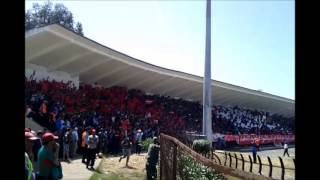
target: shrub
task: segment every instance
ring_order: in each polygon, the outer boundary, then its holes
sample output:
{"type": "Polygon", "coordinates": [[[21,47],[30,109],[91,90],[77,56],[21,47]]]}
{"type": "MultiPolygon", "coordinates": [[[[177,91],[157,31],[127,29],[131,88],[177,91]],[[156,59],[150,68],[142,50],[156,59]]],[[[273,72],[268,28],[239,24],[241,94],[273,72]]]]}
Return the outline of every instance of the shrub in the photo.
{"type": "Polygon", "coordinates": [[[205,166],[199,163],[192,158],[191,157],[182,155],[179,159],[178,162],[178,169],[180,177],[183,180],[226,180],[226,179],[223,175],[211,168],[205,166]]]}
{"type": "Polygon", "coordinates": [[[142,150],[143,150],[147,151],[149,146],[149,145],[153,143],[153,139],[152,138],[149,138],[145,139],[145,140],[141,142],[142,150]]]}
{"type": "Polygon", "coordinates": [[[202,154],[206,154],[210,152],[210,141],[202,139],[198,139],[200,140],[194,140],[193,143],[193,149],[197,152],[202,154]]]}

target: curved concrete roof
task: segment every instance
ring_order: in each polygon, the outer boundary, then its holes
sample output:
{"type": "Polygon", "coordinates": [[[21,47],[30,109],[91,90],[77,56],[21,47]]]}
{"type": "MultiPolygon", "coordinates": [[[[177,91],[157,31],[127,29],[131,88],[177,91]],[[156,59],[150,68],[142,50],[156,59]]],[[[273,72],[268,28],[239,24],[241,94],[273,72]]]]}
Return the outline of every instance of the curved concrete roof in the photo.
{"type": "MultiPolygon", "coordinates": [[[[51,71],[63,71],[79,77],[80,81],[86,83],[92,83],[97,82],[103,86],[108,87],[116,85],[139,89],[143,90],[150,93],[193,100],[202,102],[202,85],[203,77],[164,68],[147,63],[102,45],[90,39],[78,35],[73,32],[68,30],[61,26],[55,24],[27,31],[25,35],[26,46],[25,47],[26,57],[25,61],[27,66],[33,64],[46,67],[51,71]]],[[[214,80],[212,80],[212,103],[220,105],[234,105],[276,113],[291,117],[294,116],[295,106],[295,101],[290,99],[226,83],[214,80]]]]}

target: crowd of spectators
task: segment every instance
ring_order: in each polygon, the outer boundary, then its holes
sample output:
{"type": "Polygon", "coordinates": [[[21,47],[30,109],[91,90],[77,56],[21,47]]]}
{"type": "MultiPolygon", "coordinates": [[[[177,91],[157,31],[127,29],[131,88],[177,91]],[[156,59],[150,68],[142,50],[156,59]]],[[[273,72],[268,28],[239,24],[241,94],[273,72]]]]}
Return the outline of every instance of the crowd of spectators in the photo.
{"type": "Polygon", "coordinates": [[[25,179],[35,180],[33,179],[41,180],[50,179],[55,180],[60,179],[63,177],[61,164],[58,156],[59,154],[59,149],[58,136],[56,136],[46,129],[44,131],[40,131],[36,132],[29,128],[25,128],[25,179]]]}
{"type": "MultiPolygon", "coordinates": [[[[64,136],[68,128],[75,132],[79,135],[83,133],[88,126],[97,129],[97,134],[103,135],[104,140],[99,145],[100,151],[114,153],[119,152],[121,140],[127,135],[133,142],[136,140],[135,135],[138,129],[143,130],[143,135],[142,139],[149,137],[157,136],[162,130],[179,131],[187,130],[201,132],[202,118],[202,107],[200,103],[156,95],[147,94],[140,90],[134,89],[129,90],[124,87],[116,87],[104,88],[97,84],[91,85],[86,84],[80,85],[78,89],[71,82],[58,82],[54,80],[50,81],[47,79],[37,81],[33,79],[34,73],[31,77],[25,78],[26,90],[25,88],[26,117],[30,117],[53,132],[60,137],[64,136]]],[[[279,115],[270,115],[266,112],[246,109],[239,107],[226,107],[214,105],[212,109],[213,131],[225,134],[256,134],[289,133],[294,132],[294,119],[285,118],[279,115]]],[[[75,146],[74,142],[78,140],[77,147],[81,147],[81,137],[71,136],[70,145],[75,146]]],[[[75,153],[70,150],[70,156],[75,153]]]]}
{"type": "Polygon", "coordinates": [[[237,107],[232,107],[214,106],[212,115],[213,121],[213,132],[219,132],[225,134],[229,133],[234,134],[286,134],[294,132],[294,118],[286,118],[282,116],[276,114],[269,116],[268,112],[264,112],[255,110],[251,110],[237,107]]]}

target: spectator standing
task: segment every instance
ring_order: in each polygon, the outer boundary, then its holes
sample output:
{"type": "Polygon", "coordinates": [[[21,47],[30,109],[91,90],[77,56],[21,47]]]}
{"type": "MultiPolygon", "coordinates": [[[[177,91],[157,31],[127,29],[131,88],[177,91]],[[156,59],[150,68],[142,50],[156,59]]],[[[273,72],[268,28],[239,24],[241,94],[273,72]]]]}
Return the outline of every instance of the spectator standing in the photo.
{"type": "Polygon", "coordinates": [[[54,180],[61,179],[61,174],[58,174],[59,170],[59,164],[57,164],[58,160],[57,160],[54,152],[58,151],[57,150],[56,143],[57,142],[53,141],[59,138],[51,133],[45,133],[42,137],[42,142],[43,144],[38,153],[38,167],[39,169],[38,174],[36,179],[39,180],[45,180],[50,179],[54,180]]]}
{"type": "Polygon", "coordinates": [[[285,156],[287,154],[289,158],[288,148],[288,146],[287,142],[284,142],[284,151],[283,156],[285,156]]]}
{"type": "Polygon", "coordinates": [[[33,140],[32,151],[34,155],[34,160],[33,158],[34,162],[34,166],[33,167],[36,172],[38,168],[37,167],[37,163],[38,159],[37,155],[42,145],[41,141],[39,137],[40,137],[42,136],[38,136],[37,139],[33,140]]]}
{"type": "Polygon", "coordinates": [[[34,163],[36,154],[34,152],[34,147],[33,149],[34,143],[38,138],[32,133],[30,132],[25,132],[25,150],[28,155],[29,158],[33,164],[33,168],[34,167],[34,163]]]}
{"type": "Polygon", "coordinates": [[[53,175],[54,173],[57,178],[58,176],[58,179],[63,177],[61,164],[59,158],[59,152],[60,146],[58,142],[58,140],[54,140],[52,151],[54,155],[54,163],[56,166],[57,167],[53,169],[53,175]]]}
{"type": "Polygon", "coordinates": [[[58,117],[56,121],[55,122],[55,128],[60,134],[62,131],[62,130],[64,127],[65,126],[64,123],[63,117],[58,117]]]}
{"type": "Polygon", "coordinates": [[[88,136],[88,157],[86,165],[86,166],[89,170],[89,165],[91,166],[90,169],[93,170],[94,170],[93,166],[94,166],[97,150],[97,148],[99,140],[98,136],[96,134],[96,130],[94,129],[92,129],[91,135],[88,136]]]}
{"type": "Polygon", "coordinates": [[[256,163],[257,149],[256,145],[254,143],[252,147],[252,151],[253,159],[254,163],[256,163]]]}
{"type": "Polygon", "coordinates": [[[71,162],[69,156],[70,150],[70,146],[72,138],[71,133],[71,129],[69,128],[67,128],[67,130],[64,135],[63,140],[63,159],[64,159],[68,162],[70,163],[71,162]]]}
{"type": "Polygon", "coordinates": [[[77,148],[78,148],[78,139],[79,141],[78,132],[78,128],[76,127],[72,130],[71,137],[70,152],[70,157],[73,158],[75,157],[77,148]]]}
{"type": "Polygon", "coordinates": [[[81,141],[82,157],[82,163],[86,163],[87,159],[88,161],[87,156],[87,143],[88,131],[89,130],[85,129],[84,130],[81,137],[81,141]]]}
{"type": "Polygon", "coordinates": [[[157,137],[154,137],[153,139],[153,143],[149,145],[148,149],[147,160],[146,166],[147,176],[147,180],[155,180],[157,177],[157,171],[156,166],[158,162],[159,156],[159,152],[160,148],[159,143],[157,137]]]}
{"type": "Polygon", "coordinates": [[[35,156],[32,150],[32,145],[34,140],[39,139],[30,132],[25,132],[25,168],[26,174],[25,174],[27,179],[30,180],[35,178],[34,169],[35,165],[34,160],[34,156],[35,156]]]}
{"type": "Polygon", "coordinates": [[[261,142],[260,138],[256,138],[255,137],[254,142],[257,148],[257,151],[260,151],[260,146],[261,142]]]}
{"type": "Polygon", "coordinates": [[[27,153],[25,151],[25,179],[28,180],[33,180],[35,179],[35,175],[33,170],[33,166],[31,161],[27,153]]]}
{"type": "Polygon", "coordinates": [[[32,110],[29,105],[26,105],[26,112],[25,117],[30,118],[33,116],[34,112],[32,110]]]}
{"type": "Polygon", "coordinates": [[[99,149],[98,152],[104,154],[108,153],[107,152],[106,149],[107,151],[107,143],[108,135],[106,130],[101,129],[101,131],[99,133],[99,144],[98,142],[99,146],[98,144],[99,149]]]}
{"type": "Polygon", "coordinates": [[[215,151],[216,149],[219,136],[217,133],[214,133],[212,137],[212,146],[215,151]]]}
{"type": "Polygon", "coordinates": [[[136,133],[135,140],[136,138],[136,151],[139,156],[141,151],[141,146],[143,133],[141,129],[138,129],[136,133]]]}
{"type": "Polygon", "coordinates": [[[120,157],[119,161],[120,163],[122,159],[126,157],[126,167],[128,167],[128,164],[131,153],[131,149],[132,143],[130,141],[129,137],[125,137],[122,141],[121,143],[123,154],[123,155],[124,156],[120,157]]]}

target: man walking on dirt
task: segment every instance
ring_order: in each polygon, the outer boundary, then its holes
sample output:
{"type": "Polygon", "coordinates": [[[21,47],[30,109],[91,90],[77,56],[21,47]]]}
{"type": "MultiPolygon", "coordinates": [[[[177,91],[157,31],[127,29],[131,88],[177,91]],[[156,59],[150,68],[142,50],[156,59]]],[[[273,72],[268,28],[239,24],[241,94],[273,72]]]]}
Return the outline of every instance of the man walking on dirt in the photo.
{"type": "Polygon", "coordinates": [[[123,150],[122,148],[123,152],[123,155],[124,156],[120,157],[119,161],[120,163],[122,159],[126,157],[127,157],[126,162],[126,167],[128,167],[128,163],[131,153],[131,148],[132,144],[129,139],[129,137],[125,137],[123,141],[121,143],[123,150]]]}
{"type": "Polygon", "coordinates": [[[147,159],[146,167],[147,175],[147,179],[149,180],[153,180],[157,179],[157,171],[156,166],[158,162],[159,156],[159,152],[160,148],[159,143],[157,137],[154,137],[153,139],[153,143],[149,145],[147,159]]]}

